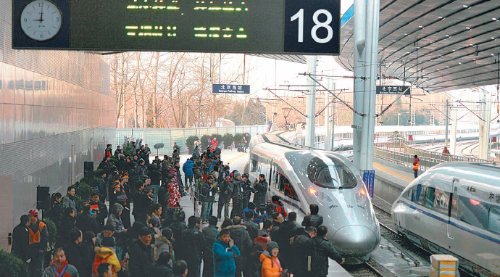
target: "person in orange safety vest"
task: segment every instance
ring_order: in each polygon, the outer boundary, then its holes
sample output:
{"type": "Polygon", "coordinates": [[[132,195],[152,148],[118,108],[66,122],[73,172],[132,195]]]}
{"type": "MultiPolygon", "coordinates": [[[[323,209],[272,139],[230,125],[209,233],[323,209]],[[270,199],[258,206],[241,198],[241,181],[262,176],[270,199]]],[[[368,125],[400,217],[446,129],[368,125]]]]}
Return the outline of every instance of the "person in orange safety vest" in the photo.
{"type": "Polygon", "coordinates": [[[29,234],[29,254],[31,261],[29,264],[31,276],[36,276],[38,277],[42,275],[42,271],[44,267],[43,263],[47,246],[48,238],[48,229],[45,223],[38,219],[38,211],[34,209],[29,211],[30,220],[31,224],[28,228],[29,234]]]}
{"type": "Polygon", "coordinates": [[[416,178],[418,177],[419,165],[420,161],[417,155],[414,155],[413,167],[414,177],[416,178]]]}

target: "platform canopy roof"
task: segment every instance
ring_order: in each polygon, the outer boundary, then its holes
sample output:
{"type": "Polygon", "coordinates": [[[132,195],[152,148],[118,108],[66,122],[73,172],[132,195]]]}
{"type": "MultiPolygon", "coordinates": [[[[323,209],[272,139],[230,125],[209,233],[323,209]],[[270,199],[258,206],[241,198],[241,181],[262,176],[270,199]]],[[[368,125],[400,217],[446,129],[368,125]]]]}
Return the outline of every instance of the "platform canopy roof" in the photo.
{"type": "MultiPolygon", "coordinates": [[[[383,78],[394,78],[407,81],[429,92],[440,92],[463,88],[468,88],[498,83],[498,59],[500,51],[500,0],[495,0],[380,0],[379,59],[380,68],[377,72],[382,72],[383,78]]],[[[341,65],[347,69],[353,70],[353,30],[354,25],[353,6],[344,15],[342,19],[341,40],[341,55],[337,58],[341,65]]]]}

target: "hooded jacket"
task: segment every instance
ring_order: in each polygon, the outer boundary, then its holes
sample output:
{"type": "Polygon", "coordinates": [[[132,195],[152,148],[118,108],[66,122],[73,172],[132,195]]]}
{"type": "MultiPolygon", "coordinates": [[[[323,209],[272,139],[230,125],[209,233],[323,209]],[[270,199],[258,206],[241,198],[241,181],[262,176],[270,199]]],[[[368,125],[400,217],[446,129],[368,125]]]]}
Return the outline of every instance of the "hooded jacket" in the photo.
{"type": "Polygon", "coordinates": [[[104,247],[97,247],[95,250],[96,255],[95,256],[93,270],[93,275],[97,276],[97,268],[96,263],[101,262],[105,262],[111,265],[113,274],[113,277],[117,277],[117,271],[118,273],[121,269],[121,265],[113,249],[106,247],[102,246],[104,247]]]}
{"type": "Polygon", "coordinates": [[[268,251],[264,251],[260,256],[260,260],[262,264],[261,272],[261,276],[264,277],[280,277],[280,272],[282,272],[284,268],[282,268],[279,260],[278,257],[272,257],[270,253],[268,251]]]}

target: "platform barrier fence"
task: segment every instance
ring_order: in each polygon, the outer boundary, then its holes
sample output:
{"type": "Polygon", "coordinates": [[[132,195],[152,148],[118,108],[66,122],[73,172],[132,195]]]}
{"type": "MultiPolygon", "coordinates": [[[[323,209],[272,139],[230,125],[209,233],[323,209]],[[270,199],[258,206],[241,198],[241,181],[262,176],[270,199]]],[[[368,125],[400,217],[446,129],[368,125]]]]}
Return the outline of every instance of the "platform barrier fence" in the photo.
{"type": "MultiPolygon", "coordinates": [[[[238,134],[243,134],[248,133],[253,136],[267,132],[267,125],[250,125],[248,126],[218,127],[185,128],[173,129],[160,129],[146,128],[142,129],[122,128],[115,129],[116,133],[114,141],[110,142],[114,146],[123,144],[127,138],[142,139],[144,144],[148,144],[153,154],[155,154],[157,150],[152,147],[158,143],[163,143],[164,147],[158,151],[160,155],[171,154],[173,148],[174,142],[180,147],[182,153],[187,152],[186,139],[191,136],[196,136],[201,139],[202,136],[206,135],[210,136],[215,134],[223,136],[228,133],[233,135],[238,134]]],[[[222,145],[223,141],[219,141],[219,145],[222,145]]]]}

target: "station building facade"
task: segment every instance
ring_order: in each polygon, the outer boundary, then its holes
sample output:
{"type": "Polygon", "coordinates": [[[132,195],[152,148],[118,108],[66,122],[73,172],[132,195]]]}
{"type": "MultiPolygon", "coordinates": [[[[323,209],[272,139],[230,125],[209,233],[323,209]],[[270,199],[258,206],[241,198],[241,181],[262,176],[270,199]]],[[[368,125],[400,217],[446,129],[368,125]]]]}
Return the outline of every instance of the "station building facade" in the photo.
{"type": "Polygon", "coordinates": [[[100,55],[86,52],[17,50],[12,50],[12,0],[0,0],[0,217],[2,221],[0,225],[0,249],[9,249],[8,235],[19,222],[19,217],[36,207],[36,196],[37,186],[49,186],[51,193],[58,192],[65,196],[67,187],[83,177],[83,161],[99,161],[102,157],[106,143],[114,137],[115,101],[109,90],[109,66],[100,55]]]}

